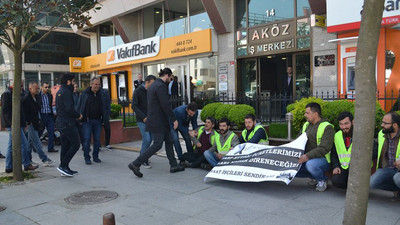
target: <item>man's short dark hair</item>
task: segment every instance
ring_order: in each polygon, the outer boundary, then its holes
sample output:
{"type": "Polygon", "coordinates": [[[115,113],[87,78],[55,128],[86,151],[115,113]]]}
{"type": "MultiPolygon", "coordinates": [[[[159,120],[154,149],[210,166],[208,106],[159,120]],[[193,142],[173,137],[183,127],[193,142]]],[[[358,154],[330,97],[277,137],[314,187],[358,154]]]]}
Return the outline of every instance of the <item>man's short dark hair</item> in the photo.
{"type": "Polygon", "coordinates": [[[145,80],[145,82],[150,82],[152,80],[156,80],[156,77],[153,75],[148,75],[145,80]]]}
{"type": "Polygon", "coordinates": [[[339,114],[337,118],[338,121],[340,121],[348,117],[350,121],[353,121],[354,117],[353,116],[350,112],[346,111],[340,113],[339,114]]]}
{"type": "Polygon", "coordinates": [[[321,116],[321,107],[318,103],[314,102],[307,104],[305,108],[310,108],[312,112],[317,112],[320,118],[321,116]]]}
{"type": "Polygon", "coordinates": [[[42,86],[46,85],[45,84],[49,85],[49,82],[45,81],[42,81],[42,86]]]}
{"type": "Polygon", "coordinates": [[[211,117],[207,117],[206,120],[210,120],[210,121],[214,126],[216,123],[216,122],[215,118],[211,117]]]}
{"type": "Polygon", "coordinates": [[[231,124],[230,120],[224,117],[225,118],[222,118],[219,122],[219,124],[224,123],[225,123],[229,126],[231,126],[231,124]]]}
{"type": "Polygon", "coordinates": [[[67,84],[68,79],[70,81],[72,81],[74,78],[75,80],[75,75],[74,75],[70,73],[67,73],[63,75],[61,79],[61,84],[67,84]]]}
{"type": "Polygon", "coordinates": [[[192,111],[195,112],[197,111],[197,106],[196,102],[192,102],[187,105],[187,109],[192,111]]]}
{"type": "Polygon", "coordinates": [[[400,128],[400,115],[395,112],[388,112],[390,113],[387,113],[391,115],[392,123],[396,123],[400,128]]]}
{"type": "Polygon", "coordinates": [[[160,77],[162,77],[166,75],[171,76],[172,74],[172,70],[169,68],[165,68],[161,70],[160,69],[159,76],[160,77]]]}
{"type": "Polygon", "coordinates": [[[254,114],[247,114],[245,117],[245,119],[252,119],[254,122],[256,119],[256,118],[254,114]]]}

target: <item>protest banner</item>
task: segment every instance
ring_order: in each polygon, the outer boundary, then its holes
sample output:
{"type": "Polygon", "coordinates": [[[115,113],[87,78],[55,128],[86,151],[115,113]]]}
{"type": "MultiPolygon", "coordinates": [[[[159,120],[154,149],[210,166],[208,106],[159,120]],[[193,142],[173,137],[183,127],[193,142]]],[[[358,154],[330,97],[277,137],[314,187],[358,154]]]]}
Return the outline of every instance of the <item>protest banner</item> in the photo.
{"type": "Polygon", "coordinates": [[[279,146],[272,146],[247,143],[240,144],[226,154],[216,166],[208,173],[204,179],[206,181],[211,178],[234,181],[245,182],[281,181],[288,185],[295,176],[300,168],[301,164],[297,161],[304,152],[307,139],[305,132],[295,140],[287,144],[279,146]]]}

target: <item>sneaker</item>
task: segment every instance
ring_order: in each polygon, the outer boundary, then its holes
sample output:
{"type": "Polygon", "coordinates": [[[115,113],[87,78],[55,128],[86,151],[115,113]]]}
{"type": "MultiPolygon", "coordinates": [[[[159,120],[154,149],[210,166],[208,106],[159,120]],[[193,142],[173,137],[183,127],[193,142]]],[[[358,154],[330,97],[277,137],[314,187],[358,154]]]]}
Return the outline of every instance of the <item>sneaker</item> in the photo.
{"type": "Polygon", "coordinates": [[[4,155],[0,153],[0,158],[5,158],[5,156],[4,155]]]}
{"type": "Polygon", "coordinates": [[[133,162],[128,165],[128,166],[131,171],[132,169],[132,171],[136,176],[140,178],[144,176],[143,175],[140,171],[140,167],[134,165],[133,162]]]}
{"type": "Polygon", "coordinates": [[[88,165],[92,164],[91,160],[89,159],[85,159],[85,164],[88,165]]]}
{"type": "Polygon", "coordinates": [[[35,165],[29,164],[28,166],[24,167],[24,171],[33,170],[37,169],[39,166],[40,165],[33,166],[35,165]]]}
{"type": "Polygon", "coordinates": [[[184,160],[180,161],[179,165],[185,167],[186,168],[191,167],[192,164],[184,160]]]}
{"type": "Polygon", "coordinates": [[[318,181],[318,182],[315,189],[316,191],[323,192],[327,189],[327,182],[325,181],[318,181]]]}
{"type": "Polygon", "coordinates": [[[67,168],[71,173],[75,175],[76,174],[78,174],[78,171],[75,171],[71,169],[68,167],[67,168]]]}
{"type": "Polygon", "coordinates": [[[55,162],[50,159],[49,159],[45,161],[44,160],[43,165],[46,167],[53,167],[55,162]]]}
{"type": "Polygon", "coordinates": [[[104,147],[107,149],[105,150],[111,151],[114,149],[109,145],[108,145],[104,147]]]}
{"type": "Polygon", "coordinates": [[[93,159],[93,161],[97,163],[101,163],[102,162],[98,157],[97,159],[93,159]]]}
{"type": "Polygon", "coordinates": [[[308,185],[314,186],[317,185],[318,182],[314,179],[310,179],[310,182],[309,180],[308,185]]]}
{"type": "Polygon", "coordinates": [[[55,153],[59,151],[55,149],[51,149],[47,151],[50,152],[55,153]]]}
{"type": "Polygon", "coordinates": [[[180,165],[176,165],[178,166],[172,167],[170,169],[170,173],[173,173],[182,171],[186,170],[184,169],[186,168],[180,165]]]}
{"type": "Polygon", "coordinates": [[[38,166],[39,164],[35,162],[31,161],[30,164],[34,166],[38,166]]]}
{"type": "Polygon", "coordinates": [[[151,167],[152,166],[148,163],[143,163],[142,166],[147,169],[150,169],[151,167]]]}
{"type": "Polygon", "coordinates": [[[75,175],[67,168],[58,167],[57,169],[61,174],[61,176],[66,176],[71,177],[75,175]]]}
{"type": "Polygon", "coordinates": [[[400,196],[398,191],[393,192],[394,196],[391,198],[390,199],[391,202],[399,202],[400,200],[400,196]]]}

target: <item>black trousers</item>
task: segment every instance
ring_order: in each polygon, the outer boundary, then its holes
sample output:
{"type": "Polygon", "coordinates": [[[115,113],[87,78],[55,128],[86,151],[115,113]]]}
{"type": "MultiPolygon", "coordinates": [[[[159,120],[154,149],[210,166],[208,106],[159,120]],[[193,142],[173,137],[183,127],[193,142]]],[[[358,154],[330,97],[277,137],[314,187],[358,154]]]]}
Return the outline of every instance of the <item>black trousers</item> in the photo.
{"type": "Polygon", "coordinates": [[[102,126],[104,126],[105,136],[105,146],[106,146],[110,144],[110,140],[111,132],[110,124],[111,123],[107,122],[102,126]]]}
{"type": "Polygon", "coordinates": [[[64,122],[60,122],[56,125],[61,134],[61,145],[60,162],[60,167],[68,167],[70,162],[78,150],[80,146],[80,139],[78,131],[75,122],[70,123],[64,122]]]}
{"type": "Polygon", "coordinates": [[[341,169],[341,173],[332,176],[331,179],[333,186],[340,188],[346,189],[347,187],[348,178],[349,174],[349,170],[347,168],[346,170],[342,168],[341,169]]]}
{"type": "Polygon", "coordinates": [[[168,160],[171,167],[174,167],[178,165],[175,156],[173,148],[173,138],[170,130],[167,131],[163,133],[155,133],[153,132],[151,133],[153,141],[152,145],[139,155],[137,159],[133,161],[133,164],[138,167],[145,162],[148,162],[148,159],[152,156],[158,151],[162,148],[164,141],[165,143],[165,148],[168,160]]]}

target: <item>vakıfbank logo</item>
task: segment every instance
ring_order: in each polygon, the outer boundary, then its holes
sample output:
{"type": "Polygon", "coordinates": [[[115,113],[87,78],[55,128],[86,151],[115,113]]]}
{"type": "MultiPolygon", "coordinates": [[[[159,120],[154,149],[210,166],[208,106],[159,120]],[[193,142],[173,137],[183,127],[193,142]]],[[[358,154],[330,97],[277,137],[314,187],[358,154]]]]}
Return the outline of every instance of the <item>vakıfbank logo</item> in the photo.
{"type": "Polygon", "coordinates": [[[74,60],[73,63],[73,67],[81,67],[82,65],[82,60],[74,60]]]}
{"type": "Polygon", "coordinates": [[[107,56],[106,61],[107,65],[124,62],[147,58],[157,56],[159,52],[160,48],[160,36],[149,38],[138,41],[125,44],[110,48],[107,52],[107,56]]]}
{"type": "Polygon", "coordinates": [[[107,53],[107,63],[111,62],[115,60],[115,50],[108,50],[107,53]]]}

